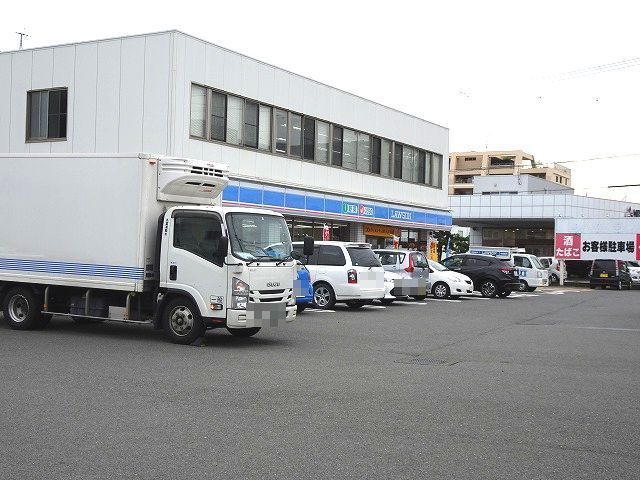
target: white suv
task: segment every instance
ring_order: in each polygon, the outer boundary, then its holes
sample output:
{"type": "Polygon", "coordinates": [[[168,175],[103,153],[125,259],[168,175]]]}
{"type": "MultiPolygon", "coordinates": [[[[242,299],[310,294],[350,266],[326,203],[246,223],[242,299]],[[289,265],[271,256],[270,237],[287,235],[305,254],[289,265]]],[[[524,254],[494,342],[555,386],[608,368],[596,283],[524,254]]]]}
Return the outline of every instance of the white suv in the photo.
{"type": "Polygon", "coordinates": [[[386,292],[384,282],[384,271],[377,257],[371,249],[369,244],[333,241],[316,241],[314,248],[314,254],[308,257],[303,256],[303,242],[297,242],[293,243],[294,252],[297,252],[301,262],[306,265],[309,271],[313,288],[314,304],[317,308],[328,309],[332,308],[336,302],[343,302],[352,308],[358,308],[377,299],[383,300],[386,292]]]}

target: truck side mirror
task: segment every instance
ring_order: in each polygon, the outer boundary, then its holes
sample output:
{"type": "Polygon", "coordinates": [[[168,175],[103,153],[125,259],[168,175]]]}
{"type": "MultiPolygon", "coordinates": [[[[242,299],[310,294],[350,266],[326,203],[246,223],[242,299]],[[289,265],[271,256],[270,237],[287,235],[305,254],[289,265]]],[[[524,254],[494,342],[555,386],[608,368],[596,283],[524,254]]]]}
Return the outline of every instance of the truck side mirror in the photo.
{"type": "Polygon", "coordinates": [[[229,242],[227,237],[222,235],[219,239],[219,256],[222,258],[226,258],[226,257],[228,253],[228,246],[229,242]]]}
{"type": "Polygon", "coordinates": [[[291,257],[296,260],[300,260],[302,257],[302,256],[299,252],[294,250],[294,251],[291,252],[291,257]]]}
{"type": "Polygon", "coordinates": [[[309,256],[313,255],[314,251],[314,240],[313,238],[309,236],[305,236],[304,238],[303,253],[305,256],[309,256]]]}

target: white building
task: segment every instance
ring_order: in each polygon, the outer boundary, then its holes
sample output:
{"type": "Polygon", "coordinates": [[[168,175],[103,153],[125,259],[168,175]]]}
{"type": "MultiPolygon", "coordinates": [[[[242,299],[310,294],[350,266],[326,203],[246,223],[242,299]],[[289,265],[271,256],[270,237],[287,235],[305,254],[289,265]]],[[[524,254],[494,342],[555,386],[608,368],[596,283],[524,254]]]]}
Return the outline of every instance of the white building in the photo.
{"type": "Polygon", "coordinates": [[[511,246],[525,248],[528,252],[541,256],[552,256],[554,252],[555,223],[557,219],[625,219],[631,211],[640,210],[640,204],[575,195],[572,188],[528,175],[510,175],[506,176],[487,176],[473,178],[473,195],[451,195],[449,199],[455,226],[470,227],[470,242],[475,245],[496,246],[511,246]]]}
{"type": "Polygon", "coordinates": [[[321,239],[323,228],[329,226],[333,238],[384,243],[384,238],[397,233],[405,243],[426,240],[428,231],[452,228],[446,185],[448,171],[448,129],[176,31],[159,33],[10,52],[0,54],[0,152],[16,153],[69,152],[148,152],[228,163],[232,181],[222,197],[226,204],[261,206],[283,212],[287,216],[295,238],[307,233],[321,239]]]}

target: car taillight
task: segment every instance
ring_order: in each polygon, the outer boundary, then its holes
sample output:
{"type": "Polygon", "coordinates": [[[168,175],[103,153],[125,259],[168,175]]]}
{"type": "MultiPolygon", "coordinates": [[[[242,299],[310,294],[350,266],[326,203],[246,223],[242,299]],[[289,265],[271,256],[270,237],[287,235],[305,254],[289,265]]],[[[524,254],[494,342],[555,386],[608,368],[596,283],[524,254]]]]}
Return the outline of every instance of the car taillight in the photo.
{"type": "Polygon", "coordinates": [[[620,264],[623,262],[619,260],[617,261],[616,262],[616,276],[619,276],[620,264]]]}
{"type": "Polygon", "coordinates": [[[406,272],[410,273],[414,272],[414,267],[412,257],[413,256],[409,255],[409,265],[405,269],[406,272]]]}
{"type": "Polygon", "coordinates": [[[513,269],[509,268],[501,267],[503,268],[500,268],[501,271],[506,274],[509,275],[513,273],[513,269]]]}
{"type": "Polygon", "coordinates": [[[347,275],[349,284],[356,284],[357,282],[357,274],[356,270],[352,269],[350,270],[348,270],[347,275]]]}

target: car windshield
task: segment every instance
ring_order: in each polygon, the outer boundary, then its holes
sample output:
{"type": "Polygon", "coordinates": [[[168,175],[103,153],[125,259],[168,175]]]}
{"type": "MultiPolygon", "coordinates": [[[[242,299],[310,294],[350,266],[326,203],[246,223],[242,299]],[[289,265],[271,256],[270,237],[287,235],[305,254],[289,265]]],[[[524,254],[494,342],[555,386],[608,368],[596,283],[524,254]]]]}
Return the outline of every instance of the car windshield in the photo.
{"type": "Polygon", "coordinates": [[[450,270],[443,265],[439,263],[432,260],[428,260],[429,266],[435,271],[447,271],[450,270]]]}
{"type": "Polygon", "coordinates": [[[547,268],[543,266],[540,261],[536,256],[533,256],[529,257],[533,264],[535,268],[539,269],[543,269],[547,268]]]}
{"type": "Polygon", "coordinates": [[[284,218],[279,216],[241,212],[227,214],[227,223],[233,256],[246,261],[276,261],[289,258],[292,250],[291,238],[284,218]]]}
{"type": "Polygon", "coordinates": [[[405,255],[404,253],[396,252],[380,251],[375,252],[378,256],[382,265],[395,265],[404,261],[405,255]]]}
{"type": "Polygon", "coordinates": [[[353,266],[370,267],[380,267],[381,264],[378,258],[370,248],[356,247],[347,247],[347,250],[351,258],[353,266]]]}

